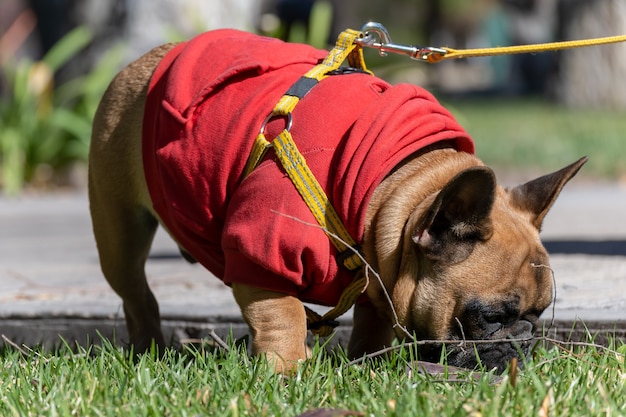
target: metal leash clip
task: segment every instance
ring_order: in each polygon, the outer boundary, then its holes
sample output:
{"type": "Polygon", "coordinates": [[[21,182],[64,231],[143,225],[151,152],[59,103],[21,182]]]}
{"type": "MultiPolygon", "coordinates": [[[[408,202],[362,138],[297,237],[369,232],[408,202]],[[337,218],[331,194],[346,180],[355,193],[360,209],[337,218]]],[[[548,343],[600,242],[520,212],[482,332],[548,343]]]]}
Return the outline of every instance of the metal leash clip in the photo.
{"type": "Polygon", "coordinates": [[[362,26],[361,30],[364,34],[364,36],[355,40],[355,42],[362,47],[366,47],[378,49],[380,56],[386,56],[391,53],[406,55],[415,60],[427,62],[434,62],[433,55],[444,55],[448,52],[443,48],[429,47],[420,47],[397,44],[393,43],[387,30],[382,24],[375,22],[369,22],[362,26]]]}

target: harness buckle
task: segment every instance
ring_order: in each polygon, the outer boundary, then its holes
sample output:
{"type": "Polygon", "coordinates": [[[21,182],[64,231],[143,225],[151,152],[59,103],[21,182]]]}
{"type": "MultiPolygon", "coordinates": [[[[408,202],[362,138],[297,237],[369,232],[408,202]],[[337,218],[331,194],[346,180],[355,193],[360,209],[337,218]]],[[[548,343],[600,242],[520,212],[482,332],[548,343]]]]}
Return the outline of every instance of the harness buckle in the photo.
{"type": "Polygon", "coordinates": [[[335,258],[338,265],[350,271],[354,271],[357,270],[363,266],[359,255],[362,251],[362,246],[357,244],[354,245],[341,252],[336,254],[335,258]]]}

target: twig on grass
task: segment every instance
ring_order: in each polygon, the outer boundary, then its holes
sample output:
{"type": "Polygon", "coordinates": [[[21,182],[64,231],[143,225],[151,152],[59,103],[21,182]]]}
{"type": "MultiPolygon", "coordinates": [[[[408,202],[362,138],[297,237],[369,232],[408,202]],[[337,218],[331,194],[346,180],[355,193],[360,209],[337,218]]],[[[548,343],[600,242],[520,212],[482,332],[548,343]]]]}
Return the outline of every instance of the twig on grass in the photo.
{"type": "Polygon", "coordinates": [[[215,342],[218,345],[227,352],[231,351],[227,343],[222,339],[218,336],[214,329],[211,329],[209,335],[215,342]]]}
{"type": "Polygon", "coordinates": [[[9,345],[18,351],[22,354],[26,356],[28,356],[28,352],[27,352],[21,348],[18,344],[9,339],[8,337],[3,334],[1,336],[5,343],[9,345]]]}
{"type": "Polygon", "coordinates": [[[541,340],[560,346],[560,347],[567,346],[592,347],[605,352],[613,354],[622,356],[623,355],[619,352],[602,345],[594,343],[586,342],[563,341],[555,339],[545,336],[541,336],[536,339],[541,340]]]}

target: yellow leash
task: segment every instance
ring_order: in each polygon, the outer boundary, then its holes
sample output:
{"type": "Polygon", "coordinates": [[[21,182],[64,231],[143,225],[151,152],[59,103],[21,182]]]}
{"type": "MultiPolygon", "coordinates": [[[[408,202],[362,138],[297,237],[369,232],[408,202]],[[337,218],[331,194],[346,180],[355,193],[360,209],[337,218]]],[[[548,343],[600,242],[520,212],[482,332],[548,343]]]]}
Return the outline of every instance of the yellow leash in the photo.
{"type": "Polygon", "coordinates": [[[626,35],[615,36],[582,40],[567,41],[525,45],[471,49],[454,49],[445,47],[440,49],[446,50],[445,54],[435,53],[429,54],[426,60],[431,63],[435,63],[447,59],[452,59],[474,57],[483,57],[508,54],[533,53],[539,53],[558,50],[609,44],[622,42],[626,42],[626,35]]]}
{"type": "Polygon", "coordinates": [[[444,60],[474,57],[483,57],[508,54],[533,53],[539,53],[558,50],[626,42],[626,35],[622,35],[582,40],[567,41],[537,44],[473,49],[456,49],[445,47],[418,47],[393,43],[386,28],[378,22],[368,22],[360,29],[365,35],[355,41],[361,46],[377,49],[382,56],[392,53],[406,55],[416,60],[432,63],[440,62],[444,60]]]}

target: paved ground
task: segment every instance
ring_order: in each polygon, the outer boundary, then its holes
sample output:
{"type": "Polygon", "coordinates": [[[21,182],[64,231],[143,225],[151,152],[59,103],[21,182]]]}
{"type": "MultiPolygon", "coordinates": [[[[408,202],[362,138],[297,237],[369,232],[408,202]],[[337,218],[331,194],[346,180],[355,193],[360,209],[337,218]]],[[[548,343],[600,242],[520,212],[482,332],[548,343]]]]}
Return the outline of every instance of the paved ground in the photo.
{"type": "MultiPolygon", "coordinates": [[[[87,198],[85,192],[23,195],[14,199],[0,198],[0,333],[14,336],[21,333],[22,340],[29,341],[41,331],[64,334],[61,328],[76,326],[75,331],[81,333],[80,324],[90,329],[97,323],[108,321],[121,326],[121,303],[101,276],[89,219],[87,198]],[[58,319],[59,329],[49,324],[58,319]]],[[[560,197],[546,220],[542,236],[549,251],[557,282],[556,319],[613,322],[626,319],[626,187],[615,184],[573,182],[560,197]]],[[[229,290],[202,268],[183,262],[168,236],[161,232],[157,236],[147,268],[150,283],[160,303],[162,315],[169,322],[233,322],[239,314],[229,290]]]]}

